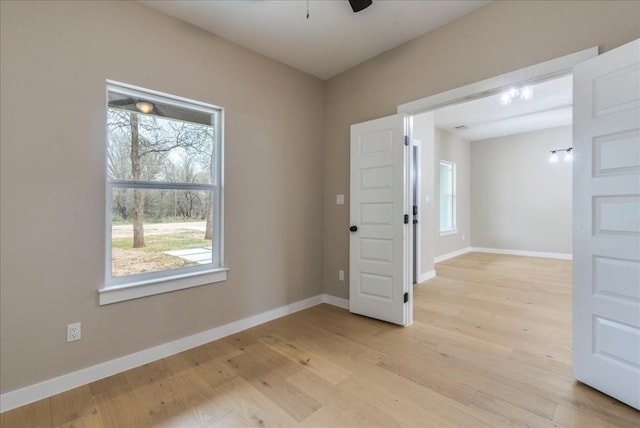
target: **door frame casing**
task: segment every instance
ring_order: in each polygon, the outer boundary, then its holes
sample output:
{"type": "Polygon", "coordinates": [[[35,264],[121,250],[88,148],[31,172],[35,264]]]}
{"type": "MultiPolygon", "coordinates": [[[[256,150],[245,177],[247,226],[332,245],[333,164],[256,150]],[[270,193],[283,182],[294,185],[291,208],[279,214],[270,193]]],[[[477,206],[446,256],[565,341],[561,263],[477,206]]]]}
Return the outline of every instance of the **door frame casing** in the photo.
{"type": "MultiPolygon", "coordinates": [[[[421,223],[419,220],[422,214],[421,181],[421,169],[420,167],[422,158],[422,141],[412,138],[411,139],[412,158],[411,161],[412,175],[413,181],[412,186],[416,187],[411,191],[416,193],[411,195],[417,208],[418,216],[418,223],[414,224],[415,232],[415,236],[412,232],[412,239],[415,239],[412,243],[412,252],[414,252],[412,259],[412,275],[415,275],[415,280],[414,285],[420,282],[421,266],[421,223]]],[[[410,117],[408,121],[412,121],[410,117]]]]}

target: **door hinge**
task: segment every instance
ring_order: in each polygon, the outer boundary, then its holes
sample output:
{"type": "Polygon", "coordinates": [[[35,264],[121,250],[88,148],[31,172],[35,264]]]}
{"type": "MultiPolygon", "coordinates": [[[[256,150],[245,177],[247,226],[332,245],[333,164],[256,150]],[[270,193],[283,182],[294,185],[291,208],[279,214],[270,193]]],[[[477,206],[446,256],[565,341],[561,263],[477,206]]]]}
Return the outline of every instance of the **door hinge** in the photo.
{"type": "Polygon", "coordinates": [[[404,303],[407,303],[409,300],[409,294],[410,293],[406,292],[404,294],[404,300],[403,298],[404,303]]]}
{"type": "Polygon", "coordinates": [[[418,207],[417,205],[413,205],[413,214],[414,216],[418,214],[418,207]]]}
{"type": "Polygon", "coordinates": [[[404,145],[407,146],[409,145],[409,137],[405,135],[404,138],[404,145]]]}
{"type": "Polygon", "coordinates": [[[406,214],[404,216],[404,224],[408,224],[409,222],[409,216],[410,215],[406,214]]]}

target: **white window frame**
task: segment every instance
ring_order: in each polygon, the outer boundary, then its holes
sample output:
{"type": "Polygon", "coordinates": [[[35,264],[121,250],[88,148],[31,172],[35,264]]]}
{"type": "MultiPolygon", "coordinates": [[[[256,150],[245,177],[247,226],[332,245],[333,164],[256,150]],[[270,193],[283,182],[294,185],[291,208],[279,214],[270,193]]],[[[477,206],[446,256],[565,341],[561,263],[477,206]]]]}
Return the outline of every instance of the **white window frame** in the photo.
{"type": "MultiPolygon", "coordinates": [[[[218,119],[214,129],[216,133],[215,158],[217,162],[216,168],[217,176],[214,184],[201,184],[123,180],[110,180],[105,162],[105,249],[105,284],[99,291],[99,304],[103,305],[223,281],[227,279],[227,269],[224,264],[224,109],[220,107],[134,86],[107,80],[106,88],[107,100],[110,91],[136,98],[142,98],[151,102],[161,103],[214,115],[218,119]],[[167,270],[137,274],[116,278],[112,278],[112,193],[115,188],[139,189],[186,190],[197,190],[212,191],[213,216],[212,263],[167,270]]],[[[105,143],[105,153],[109,144],[105,143]]]]}
{"type": "MultiPolygon", "coordinates": [[[[441,225],[441,221],[439,221],[439,226],[440,236],[445,236],[457,233],[456,193],[456,164],[450,161],[440,160],[439,165],[439,179],[442,167],[446,166],[450,167],[451,175],[451,191],[450,200],[451,208],[450,206],[451,218],[451,228],[442,230],[441,225]]],[[[439,180],[438,192],[439,196],[439,219],[442,214],[442,189],[441,180],[439,180]]]]}

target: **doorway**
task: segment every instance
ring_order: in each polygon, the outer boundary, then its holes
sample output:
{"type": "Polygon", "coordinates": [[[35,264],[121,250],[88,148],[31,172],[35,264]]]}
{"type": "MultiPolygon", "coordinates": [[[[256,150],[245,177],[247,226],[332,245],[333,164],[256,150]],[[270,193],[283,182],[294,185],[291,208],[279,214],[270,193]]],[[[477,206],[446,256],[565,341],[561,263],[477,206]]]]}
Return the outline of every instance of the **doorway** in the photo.
{"type": "MultiPolygon", "coordinates": [[[[570,78],[574,66],[598,55],[598,48],[594,47],[569,55],[495,77],[401,105],[397,109],[398,113],[411,116],[411,138],[420,140],[421,148],[421,160],[420,169],[431,168],[435,165],[435,133],[437,112],[460,108],[464,110],[464,105],[474,101],[487,102],[493,97],[499,103],[499,97],[514,88],[522,88],[558,81],[562,78],[570,78]]],[[[418,206],[421,235],[419,269],[417,273],[418,282],[423,282],[435,276],[434,261],[437,257],[434,236],[439,236],[439,225],[434,224],[434,219],[439,218],[439,213],[435,211],[436,205],[434,198],[436,181],[431,174],[421,174],[422,195],[418,200],[418,206]]],[[[470,234],[459,231],[452,235],[468,245],[457,250],[453,249],[446,253],[450,256],[470,251],[470,234]]],[[[538,110],[551,109],[549,103],[545,108],[544,102],[538,110]]],[[[562,115],[566,117],[566,110],[562,115]]],[[[456,123],[453,127],[461,125],[456,123]]]]}
{"type": "Polygon", "coordinates": [[[424,256],[422,260],[414,253],[414,260],[420,261],[413,267],[423,266],[417,277],[433,277],[433,264],[472,251],[571,259],[571,214],[572,76],[568,74],[530,85],[514,86],[503,92],[417,114],[412,117],[414,139],[430,142],[424,148],[424,161],[413,166],[423,170],[421,174],[423,225],[427,234],[416,246],[424,256]],[[557,162],[550,162],[552,152],[557,162]]]}

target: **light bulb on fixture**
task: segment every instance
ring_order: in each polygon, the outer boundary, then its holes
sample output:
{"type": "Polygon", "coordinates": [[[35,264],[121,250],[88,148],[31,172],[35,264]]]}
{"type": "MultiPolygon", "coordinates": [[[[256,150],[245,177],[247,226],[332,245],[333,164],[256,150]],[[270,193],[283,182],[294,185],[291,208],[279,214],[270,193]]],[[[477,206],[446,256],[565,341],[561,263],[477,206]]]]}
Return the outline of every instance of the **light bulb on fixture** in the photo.
{"type": "Polygon", "coordinates": [[[573,159],[572,148],[570,148],[566,150],[566,153],[564,159],[565,162],[571,162],[573,159]]]}
{"type": "Polygon", "coordinates": [[[154,106],[152,103],[144,101],[140,101],[135,104],[137,109],[141,112],[147,114],[154,110],[154,106]]]}
{"type": "Polygon", "coordinates": [[[569,148],[558,149],[552,150],[550,151],[551,155],[549,159],[550,163],[557,163],[559,159],[558,156],[558,152],[565,152],[564,159],[565,162],[571,162],[573,159],[573,152],[572,154],[573,147],[569,147],[569,148]]]}
{"type": "Polygon", "coordinates": [[[500,104],[502,105],[506,105],[510,103],[511,101],[511,97],[508,92],[506,92],[502,94],[500,98],[500,104]]]}
{"type": "Polygon", "coordinates": [[[531,87],[529,86],[522,88],[521,92],[520,90],[520,95],[521,99],[526,100],[528,100],[532,98],[533,96],[533,91],[531,87]]]}
{"type": "Polygon", "coordinates": [[[507,105],[511,103],[514,98],[518,97],[522,100],[529,100],[533,98],[533,90],[531,86],[526,86],[521,88],[511,87],[505,92],[500,95],[500,101],[499,99],[501,105],[507,105]]]}

